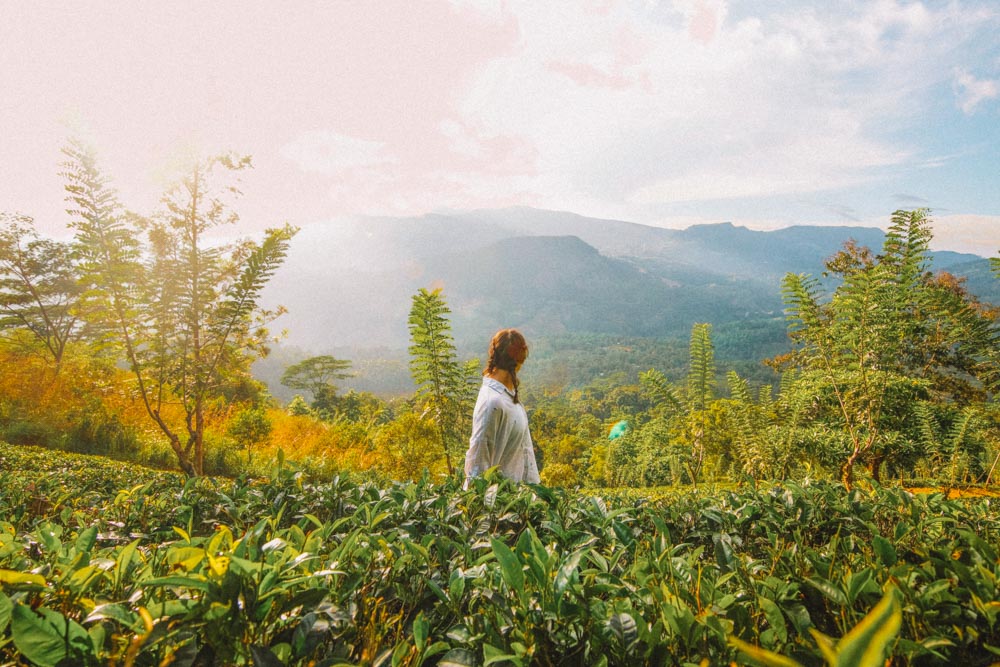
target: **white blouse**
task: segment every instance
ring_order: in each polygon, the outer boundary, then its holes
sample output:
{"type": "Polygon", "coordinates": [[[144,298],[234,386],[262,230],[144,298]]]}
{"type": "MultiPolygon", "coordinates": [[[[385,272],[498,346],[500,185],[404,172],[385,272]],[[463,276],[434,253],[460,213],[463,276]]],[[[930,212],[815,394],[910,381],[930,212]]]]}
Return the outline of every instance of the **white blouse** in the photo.
{"type": "Polygon", "coordinates": [[[485,376],[474,409],[472,433],[465,461],[466,489],[470,478],[481,475],[489,468],[497,466],[506,477],[517,482],[539,483],[540,479],[528,425],[527,413],[522,404],[513,402],[513,394],[501,382],[485,376]]]}

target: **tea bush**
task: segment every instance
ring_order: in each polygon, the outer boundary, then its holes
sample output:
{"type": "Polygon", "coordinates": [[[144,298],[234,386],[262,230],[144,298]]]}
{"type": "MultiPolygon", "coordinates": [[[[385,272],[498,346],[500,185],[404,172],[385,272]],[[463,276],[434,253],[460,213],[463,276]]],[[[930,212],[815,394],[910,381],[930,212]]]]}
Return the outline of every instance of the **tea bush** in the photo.
{"type": "Polygon", "coordinates": [[[0,444],[0,662],[44,665],[492,665],[694,665],[779,659],[813,666],[865,647],[887,645],[895,665],[989,664],[1000,659],[1000,514],[993,499],[948,500],[941,494],[922,496],[892,488],[847,491],[833,483],[664,492],[652,497],[519,486],[488,476],[464,492],[457,480],[378,485],[341,478],[313,481],[280,460],[267,479],[185,479],[103,459],[0,444]]]}

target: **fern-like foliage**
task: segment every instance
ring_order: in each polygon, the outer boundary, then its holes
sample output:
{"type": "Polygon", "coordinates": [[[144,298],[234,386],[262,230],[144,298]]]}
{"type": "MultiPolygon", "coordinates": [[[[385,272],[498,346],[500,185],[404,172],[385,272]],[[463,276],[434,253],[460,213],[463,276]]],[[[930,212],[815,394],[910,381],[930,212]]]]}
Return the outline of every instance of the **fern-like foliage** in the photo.
{"type": "Polygon", "coordinates": [[[990,312],[964,289],[960,282],[944,274],[934,275],[930,272],[931,221],[927,209],[894,212],[881,254],[873,258],[868,252],[849,246],[827,266],[842,279],[827,302],[821,302],[818,281],[808,276],[789,274],[782,283],[790,336],[798,348],[789,358],[792,365],[801,370],[815,393],[811,399],[821,408],[817,416],[847,433],[852,444],[840,471],[849,484],[854,462],[868,462],[877,476],[880,464],[894,447],[913,440],[905,432],[912,429],[912,399],[929,395],[936,400],[965,404],[1000,390],[1000,333],[990,312]]]}
{"type": "Polygon", "coordinates": [[[210,324],[211,329],[219,342],[225,341],[240,327],[248,326],[251,322],[251,317],[257,306],[261,292],[286,257],[290,241],[299,230],[287,223],[284,227],[266,230],[263,241],[259,244],[254,244],[242,264],[242,270],[236,280],[226,288],[212,314],[210,324]]]}
{"type": "Polygon", "coordinates": [[[692,329],[689,348],[690,358],[690,368],[687,381],[689,399],[692,409],[703,410],[712,399],[715,382],[716,369],[714,359],[714,349],[711,338],[711,324],[703,323],[695,323],[692,329]]]}
{"type": "Polygon", "coordinates": [[[669,412],[680,411],[684,409],[684,403],[678,391],[669,381],[662,372],[655,369],[651,369],[639,374],[640,385],[644,396],[654,404],[665,409],[669,412]]]}
{"type": "Polygon", "coordinates": [[[137,382],[138,394],[151,418],[168,440],[183,470],[192,475],[203,474],[206,401],[224,394],[226,387],[241,383],[249,374],[250,353],[266,353],[266,313],[257,306],[261,290],[283,260],[295,229],[288,226],[268,231],[260,244],[249,242],[225,245],[207,242],[206,234],[211,228],[238,220],[226,199],[237,191],[223,181],[234,172],[249,166],[249,160],[223,156],[199,162],[163,198],[164,209],[149,219],[125,214],[91,152],[77,143],[64,150],[68,159],[64,173],[83,284],[86,288],[82,309],[91,324],[122,349],[137,382]],[[165,405],[180,404],[183,414],[179,420],[167,419],[165,405]]]}
{"type": "Polygon", "coordinates": [[[443,453],[449,473],[454,471],[453,458],[460,450],[473,390],[473,378],[477,376],[478,360],[471,360],[463,364],[458,361],[448,317],[450,312],[441,289],[429,290],[421,287],[413,297],[408,322],[410,333],[410,372],[417,386],[417,396],[425,405],[425,414],[429,414],[437,428],[443,453]]]}

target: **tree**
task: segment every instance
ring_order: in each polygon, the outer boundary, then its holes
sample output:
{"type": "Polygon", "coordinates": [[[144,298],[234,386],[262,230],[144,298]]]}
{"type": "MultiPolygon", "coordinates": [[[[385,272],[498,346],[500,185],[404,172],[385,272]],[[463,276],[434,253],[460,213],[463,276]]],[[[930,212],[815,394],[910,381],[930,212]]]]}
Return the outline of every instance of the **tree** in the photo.
{"type": "Polygon", "coordinates": [[[77,306],[81,293],[77,280],[75,265],[69,244],[42,238],[36,232],[33,219],[27,216],[5,213],[0,214],[0,330],[26,331],[35,342],[40,343],[52,360],[58,374],[68,344],[80,335],[80,323],[77,306]]]}
{"type": "Polygon", "coordinates": [[[921,399],[964,402],[998,388],[998,352],[996,327],[989,312],[944,276],[929,273],[930,220],[926,209],[894,212],[882,253],[875,257],[848,248],[830,261],[828,267],[843,278],[828,302],[821,301],[819,283],[809,276],[788,274],[783,283],[790,337],[797,347],[783,364],[803,370],[799,380],[812,388],[812,398],[829,419],[835,415],[850,443],[840,465],[841,480],[850,487],[855,463],[866,462],[877,479],[881,465],[912,420],[912,407],[921,399]]]}
{"type": "Polygon", "coordinates": [[[246,450],[248,470],[252,462],[252,450],[254,446],[264,443],[272,432],[273,424],[265,408],[250,406],[238,412],[227,428],[227,434],[235,440],[240,446],[246,450]]]}
{"type": "Polygon", "coordinates": [[[727,404],[732,438],[732,455],[741,471],[757,479],[784,479],[790,474],[794,459],[804,456],[815,459],[815,452],[802,451],[798,445],[804,435],[803,426],[811,398],[801,385],[796,383],[797,375],[793,369],[782,375],[777,397],[772,396],[772,387],[766,384],[760,387],[755,401],[748,382],[732,370],[726,375],[731,397],[727,404]]]}
{"type": "Polygon", "coordinates": [[[671,426],[672,439],[677,440],[672,447],[673,456],[677,456],[677,445],[684,444],[686,448],[686,455],[682,457],[683,464],[693,484],[696,484],[705,460],[708,441],[712,439],[713,425],[716,419],[711,407],[714,396],[715,374],[714,349],[711,339],[711,324],[697,322],[692,328],[689,349],[689,370],[684,389],[673,386],[662,372],[652,369],[640,374],[640,382],[644,392],[657,406],[663,417],[667,418],[671,426]]]}
{"type": "Polygon", "coordinates": [[[287,367],[281,378],[281,384],[292,389],[311,392],[313,399],[312,408],[319,410],[331,411],[334,407],[337,387],[332,380],[349,378],[354,375],[346,371],[351,367],[351,362],[347,360],[341,360],[329,355],[322,355],[308,358],[287,367]]]}
{"type": "Polygon", "coordinates": [[[449,475],[454,473],[452,455],[457,453],[461,443],[471,397],[472,378],[476,375],[479,363],[477,359],[461,364],[457,361],[456,351],[447,317],[450,313],[440,289],[431,291],[421,288],[412,298],[412,305],[408,320],[411,342],[409,349],[411,375],[418,388],[416,398],[424,405],[423,414],[430,416],[436,427],[440,446],[445,459],[449,475]]]}
{"type": "Polygon", "coordinates": [[[189,173],[164,195],[164,210],[152,218],[127,217],[90,151],[77,143],[67,148],[66,178],[84,285],[86,309],[109,343],[122,353],[137,383],[137,393],[148,415],[168,440],[182,470],[192,476],[203,474],[206,414],[212,400],[234,384],[245,384],[253,354],[267,354],[265,320],[274,315],[257,307],[261,291],[284,258],[295,229],[289,226],[267,230],[261,242],[247,241],[223,245],[210,243],[205,235],[216,227],[238,221],[224,197],[239,194],[223,177],[250,166],[249,159],[222,156],[194,163],[189,173]],[[170,412],[180,411],[180,425],[170,412]],[[145,245],[139,234],[145,231],[145,245]]]}

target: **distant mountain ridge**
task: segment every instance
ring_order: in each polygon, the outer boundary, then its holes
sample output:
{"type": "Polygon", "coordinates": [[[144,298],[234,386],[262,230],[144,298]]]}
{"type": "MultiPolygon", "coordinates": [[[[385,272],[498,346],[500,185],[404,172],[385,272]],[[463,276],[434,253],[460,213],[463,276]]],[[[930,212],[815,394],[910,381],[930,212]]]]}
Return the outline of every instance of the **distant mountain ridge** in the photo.
{"type": "MultiPolygon", "coordinates": [[[[878,250],[885,236],[876,228],[799,226],[764,232],[723,223],[672,230],[623,221],[594,219],[566,212],[514,208],[399,218],[364,218],[342,223],[308,227],[293,241],[289,256],[266,290],[264,301],[290,309],[275,325],[288,329],[288,343],[315,351],[347,346],[402,348],[407,344],[409,300],[419,287],[442,287],[451,309],[453,329],[458,342],[484,340],[499,326],[517,326],[534,337],[573,333],[602,333],[632,336],[684,336],[694,322],[728,323],[776,318],[781,315],[780,278],[787,272],[820,274],[825,260],[850,239],[878,250]]],[[[970,276],[970,288],[982,297],[1000,301],[1000,289],[988,271],[988,261],[975,255],[946,252],[934,254],[934,267],[970,276]]]]}

